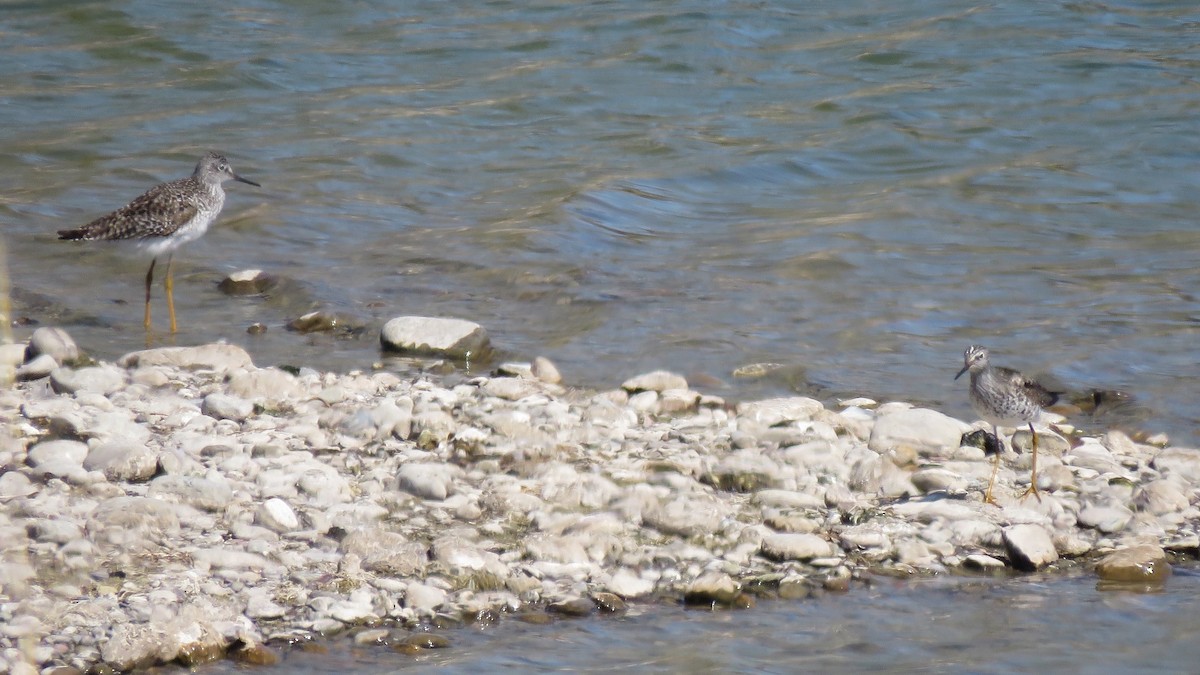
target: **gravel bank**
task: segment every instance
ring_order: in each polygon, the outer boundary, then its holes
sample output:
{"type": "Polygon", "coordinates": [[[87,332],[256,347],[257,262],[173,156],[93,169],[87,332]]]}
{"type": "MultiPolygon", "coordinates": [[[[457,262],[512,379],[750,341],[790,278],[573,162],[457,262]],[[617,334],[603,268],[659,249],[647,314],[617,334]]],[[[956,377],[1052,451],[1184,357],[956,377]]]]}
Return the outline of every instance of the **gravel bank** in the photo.
{"type": "MultiPolygon", "coordinates": [[[[356,639],[416,649],[445,642],[439,635],[402,639],[408,628],[513,616],[526,621],[620,610],[627,599],[664,600],[733,607],[751,606],[759,593],[792,598],[850,589],[873,574],[943,573],[960,569],[1007,571],[1093,564],[1099,579],[1160,585],[1169,573],[1168,555],[1198,553],[1200,451],[1138,443],[1119,431],[1077,438],[1066,424],[1039,428],[1041,501],[1015,499],[1029,475],[1029,453],[1003,455],[993,507],[980,501],[992,464],[979,448],[962,444],[983,426],[910,405],[854,399],[832,410],[810,398],[792,397],[732,404],[690,389],[684,377],[662,371],[633,377],[618,390],[593,392],[562,386],[555,366],[544,358],[485,377],[425,375],[411,380],[386,371],[337,374],[255,367],[244,350],[224,344],[145,350],[111,363],[61,366],[80,357],[67,334],[41,328],[27,346],[0,348],[0,366],[20,380],[0,400],[0,673],[33,673],[57,667],[124,670],[167,661],[194,663],[229,655],[260,663],[272,659],[271,643],[356,630],[356,639]]],[[[1015,434],[1017,449],[1029,445],[1027,431],[1015,434]]]]}

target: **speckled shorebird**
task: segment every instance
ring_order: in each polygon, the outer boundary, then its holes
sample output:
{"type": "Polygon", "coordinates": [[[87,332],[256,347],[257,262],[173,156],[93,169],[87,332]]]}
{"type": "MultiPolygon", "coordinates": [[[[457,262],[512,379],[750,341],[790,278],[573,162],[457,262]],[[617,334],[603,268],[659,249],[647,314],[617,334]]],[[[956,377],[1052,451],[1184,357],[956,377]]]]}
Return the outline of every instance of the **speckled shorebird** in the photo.
{"type": "Polygon", "coordinates": [[[148,332],[151,325],[150,301],[154,267],[159,256],[167,252],[168,260],[165,284],[171,332],[176,333],[177,327],[173,298],[172,257],[175,249],[202,236],[220,213],[226,198],[222,183],[230,179],[259,187],[257,183],[236,174],[225,157],[215,152],[209,152],[199,160],[191,176],[155,186],[125,206],[78,229],[61,230],[57,233],[62,240],[113,241],[125,242],[153,256],[145,281],[145,306],[144,325],[148,332]]]}
{"type": "MultiPolygon", "coordinates": [[[[956,380],[966,372],[970,372],[969,398],[973,408],[980,416],[992,425],[998,450],[1002,450],[1003,442],[998,433],[998,426],[1008,426],[1017,427],[1028,424],[1032,437],[1032,470],[1030,487],[1021,497],[1026,497],[1031,494],[1041,501],[1037,486],[1037,436],[1032,423],[1040,417],[1043,408],[1053,405],[1059,394],[1049,391],[1037,382],[1012,369],[989,365],[989,351],[982,346],[972,345],[964,351],[964,366],[955,377],[956,380]]],[[[998,451],[994,460],[993,469],[984,500],[993,504],[992,491],[1000,460],[998,451]]]]}

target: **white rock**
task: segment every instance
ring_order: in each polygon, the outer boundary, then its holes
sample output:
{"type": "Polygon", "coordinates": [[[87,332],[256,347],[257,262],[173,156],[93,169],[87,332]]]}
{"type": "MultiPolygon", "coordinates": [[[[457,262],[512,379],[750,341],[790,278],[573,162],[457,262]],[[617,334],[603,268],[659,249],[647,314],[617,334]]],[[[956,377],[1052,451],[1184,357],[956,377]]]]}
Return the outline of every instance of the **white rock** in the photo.
{"type": "Polygon", "coordinates": [[[464,474],[461,468],[448,464],[434,463],[408,463],[401,466],[397,474],[399,488],[422,499],[443,500],[455,491],[455,481],[464,474]]]}
{"type": "Polygon", "coordinates": [[[304,390],[295,376],[285,371],[275,368],[260,368],[234,372],[230,377],[228,385],[229,391],[232,395],[255,402],[273,405],[293,400],[300,397],[304,390]]]}
{"type": "Polygon", "coordinates": [[[834,555],[835,551],[832,545],[819,535],[804,533],[775,533],[763,538],[761,548],[763,555],[773,560],[796,560],[805,561],[834,555]]]}
{"type": "Polygon", "coordinates": [[[531,372],[532,376],[542,382],[549,384],[557,384],[561,382],[562,378],[558,369],[554,363],[546,357],[539,356],[534,358],[531,364],[531,372]]]}
{"type": "Polygon", "coordinates": [[[174,366],[189,370],[209,370],[221,372],[252,368],[253,364],[249,354],[243,349],[234,345],[217,343],[191,347],[167,347],[144,350],[127,354],[118,360],[119,365],[128,368],[144,367],[161,365],[174,366]]]}
{"type": "Polygon", "coordinates": [[[0,474],[0,498],[7,498],[22,497],[34,493],[37,489],[25,475],[17,471],[9,471],[0,474]]]}
{"type": "Polygon", "coordinates": [[[211,511],[221,511],[231,502],[233,494],[230,486],[224,482],[194,476],[172,475],[164,475],[154,479],[149,486],[147,497],[185,504],[198,508],[211,511]]]}
{"type": "Polygon", "coordinates": [[[409,316],[394,318],[386,323],[381,332],[381,342],[384,349],[411,353],[442,355],[454,358],[473,358],[483,356],[490,348],[488,336],[484,328],[473,322],[457,319],[409,316]]]}
{"type": "Polygon", "coordinates": [[[635,598],[648,595],[654,591],[655,586],[653,582],[639,576],[627,568],[622,567],[614,572],[607,583],[607,590],[624,598],[635,598]]]}
{"type": "Polygon", "coordinates": [[[435,587],[420,583],[410,583],[405,591],[404,606],[420,612],[432,612],[446,601],[447,595],[446,591],[435,587]]]}
{"type": "Polygon", "coordinates": [[[53,358],[57,363],[61,364],[77,360],[80,355],[79,349],[74,341],[64,329],[56,327],[40,327],[33,332],[30,338],[27,350],[27,360],[31,360],[40,355],[47,355],[53,358]]]}
{"type": "Polygon", "coordinates": [[[127,375],[125,371],[110,365],[104,365],[77,369],[69,368],[58,368],[49,374],[53,390],[59,393],[75,393],[86,391],[107,395],[124,387],[127,380],[127,375]]]}
{"type": "Polygon", "coordinates": [[[1151,462],[1151,466],[1169,477],[1173,476],[1192,485],[1200,484],[1200,451],[1194,449],[1177,447],[1170,447],[1161,451],[1151,462]]]}
{"type": "Polygon", "coordinates": [[[59,363],[51,356],[47,354],[42,354],[35,357],[26,363],[17,368],[15,375],[16,379],[23,381],[40,379],[49,375],[54,371],[59,368],[59,363]]]}
{"type": "Polygon", "coordinates": [[[109,481],[125,481],[132,482],[148,480],[154,475],[158,466],[157,453],[153,451],[143,444],[120,441],[112,441],[98,444],[89,451],[83,464],[84,468],[90,471],[101,471],[109,481]]]}
{"type": "Polygon", "coordinates": [[[252,403],[244,399],[218,392],[205,396],[201,408],[203,413],[218,420],[226,419],[238,422],[244,421],[253,414],[254,407],[252,403]]]}
{"type": "Polygon", "coordinates": [[[82,442],[70,440],[52,440],[40,443],[29,449],[28,456],[28,463],[35,468],[44,468],[51,465],[60,464],[72,465],[82,467],[85,459],[88,454],[88,446],[82,442]]]}
{"type": "Polygon", "coordinates": [[[623,389],[631,393],[642,391],[648,391],[661,392],[668,389],[688,389],[686,378],[667,371],[659,370],[633,377],[627,380],[621,385],[623,389]]]}
{"type": "Polygon", "coordinates": [[[1133,517],[1133,513],[1122,505],[1088,505],[1078,513],[1078,524],[1083,527],[1093,528],[1107,534],[1115,533],[1124,529],[1133,517]]]}
{"type": "Polygon", "coordinates": [[[1045,528],[1039,525],[1027,523],[1009,526],[1002,530],[1003,540],[1015,568],[1032,571],[1054,562],[1059,558],[1053,542],[1051,535],[1045,528]]]}
{"type": "Polygon", "coordinates": [[[752,421],[764,427],[771,427],[787,423],[810,420],[820,411],[825,408],[820,401],[806,397],[783,397],[742,403],[737,406],[737,415],[741,418],[752,421]]]}
{"type": "Polygon", "coordinates": [[[276,532],[283,533],[294,531],[300,528],[300,522],[294,511],[287,502],[277,497],[273,497],[263,502],[256,512],[256,522],[276,532]]]}
{"type": "Polygon", "coordinates": [[[969,425],[936,411],[922,408],[912,408],[889,412],[878,417],[872,430],[868,445],[871,450],[882,453],[901,447],[911,448],[923,456],[934,455],[947,452],[959,446],[963,434],[971,430],[969,425]]]}

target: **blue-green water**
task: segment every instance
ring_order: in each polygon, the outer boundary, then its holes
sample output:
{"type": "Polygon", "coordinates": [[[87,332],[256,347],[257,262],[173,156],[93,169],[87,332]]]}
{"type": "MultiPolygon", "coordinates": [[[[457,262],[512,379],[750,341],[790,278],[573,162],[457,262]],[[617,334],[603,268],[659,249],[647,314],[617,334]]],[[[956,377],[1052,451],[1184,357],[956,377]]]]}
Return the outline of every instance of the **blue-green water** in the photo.
{"type": "MultiPolygon", "coordinates": [[[[795,602],[763,602],[751,611],[710,612],[672,607],[636,607],[620,618],[570,619],[539,627],[505,619],[491,627],[440,631],[451,646],[408,657],[381,646],[350,646],[346,640],[327,641],[328,653],[285,651],[280,665],[255,673],[378,673],[408,671],[473,674],[482,672],[697,673],[829,673],[833,672],[1010,673],[1147,673],[1194,672],[1200,655],[1193,604],[1200,578],[1189,572],[1169,580],[1166,592],[1098,591],[1093,578],[1029,577],[1014,579],[927,578],[904,581],[876,579],[872,587],[795,602]]],[[[229,663],[211,666],[212,675],[245,670],[229,663]]]]}
{"type": "MultiPolygon", "coordinates": [[[[145,263],[104,247],[57,242],[54,233],[118,207],[154,183],[187,174],[203,150],[220,149],[263,189],[232,183],[225,214],[207,236],[176,255],[180,345],[226,339],[246,346],[258,362],[361,369],[380,359],[373,330],[392,315],[423,314],[469,318],[483,323],[508,356],[551,356],[571,383],[610,387],[633,374],[661,366],[685,373],[703,390],[735,399],[794,390],[827,399],[845,394],[912,400],[970,419],[963,383],[951,381],[967,343],[986,343],[1000,362],[1044,375],[1072,390],[1119,389],[1134,393],[1138,407],[1131,423],[1191,445],[1200,441],[1196,388],[1200,295],[1197,164],[1200,159],[1200,5],[1190,2],[729,2],[464,2],[0,3],[0,218],[17,315],[66,327],[93,354],[106,359],[142,347],[141,300],[145,263]],[[318,308],[344,314],[369,328],[359,339],[285,331],[289,319],[318,308]],[[215,287],[225,273],[259,267],[288,281],[268,298],[228,298],[215,287]],[[736,380],[733,369],[754,361],[793,365],[786,377],[736,380]],[[270,326],[261,337],[245,333],[254,321],[270,326]]],[[[634,643],[647,631],[699,630],[693,646],[738,630],[737,659],[775,670],[764,631],[743,624],[752,613],[704,620],[651,611],[633,636],[609,637],[613,623],[566,624],[554,631],[602,631],[599,641],[634,643]]],[[[1056,605],[1054,584],[1012,590],[1051,613],[1065,660],[1096,655],[1091,605],[1056,605]]],[[[581,666],[561,632],[524,628],[551,659],[539,669],[581,666]]],[[[1007,644],[1003,623],[951,643],[970,670],[972,649],[1007,644]]],[[[856,626],[912,630],[903,614],[866,603],[856,626]]],[[[750,620],[792,631],[799,608],[750,620]]],[[[491,659],[524,659],[526,644],[512,637],[514,652],[485,647],[491,659]]],[[[1000,661],[1003,670],[1058,666],[1071,661],[1000,661]]],[[[1180,602],[1172,590],[1131,603],[1180,602]]],[[[1122,631],[1120,613],[1096,630],[1122,631]]],[[[160,289],[155,289],[157,320],[166,319],[160,289]]]]}

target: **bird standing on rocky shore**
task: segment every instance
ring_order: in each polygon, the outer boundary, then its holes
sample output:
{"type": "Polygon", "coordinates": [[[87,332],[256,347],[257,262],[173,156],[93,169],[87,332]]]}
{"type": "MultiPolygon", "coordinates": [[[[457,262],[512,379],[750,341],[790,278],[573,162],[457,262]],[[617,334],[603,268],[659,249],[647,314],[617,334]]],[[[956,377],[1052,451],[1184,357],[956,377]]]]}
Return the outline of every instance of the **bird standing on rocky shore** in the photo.
{"type": "Polygon", "coordinates": [[[984,501],[993,504],[992,491],[1004,443],[998,433],[998,426],[1010,426],[1017,427],[1028,424],[1032,439],[1032,470],[1030,487],[1020,497],[1035,496],[1040,502],[1040,495],[1037,488],[1037,436],[1032,425],[1040,416],[1044,408],[1054,404],[1060,395],[1049,391],[1039,383],[1012,369],[989,365],[989,351],[982,346],[972,345],[964,351],[964,366],[955,377],[956,380],[965,373],[970,372],[969,398],[973,408],[982,418],[991,424],[997,445],[997,452],[984,501]]]}
{"type": "Polygon", "coordinates": [[[178,332],[173,297],[172,257],[175,249],[202,236],[221,211],[226,196],[221,183],[231,179],[258,187],[261,185],[236,174],[225,157],[215,152],[209,152],[199,160],[191,176],[157,185],[123,207],[80,228],[58,231],[59,239],[93,241],[100,240],[125,242],[153,256],[145,281],[145,303],[144,326],[148,332],[151,326],[150,298],[154,267],[158,256],[167,253],[168,259],[165,283],[171,333],[178,332]]]}

